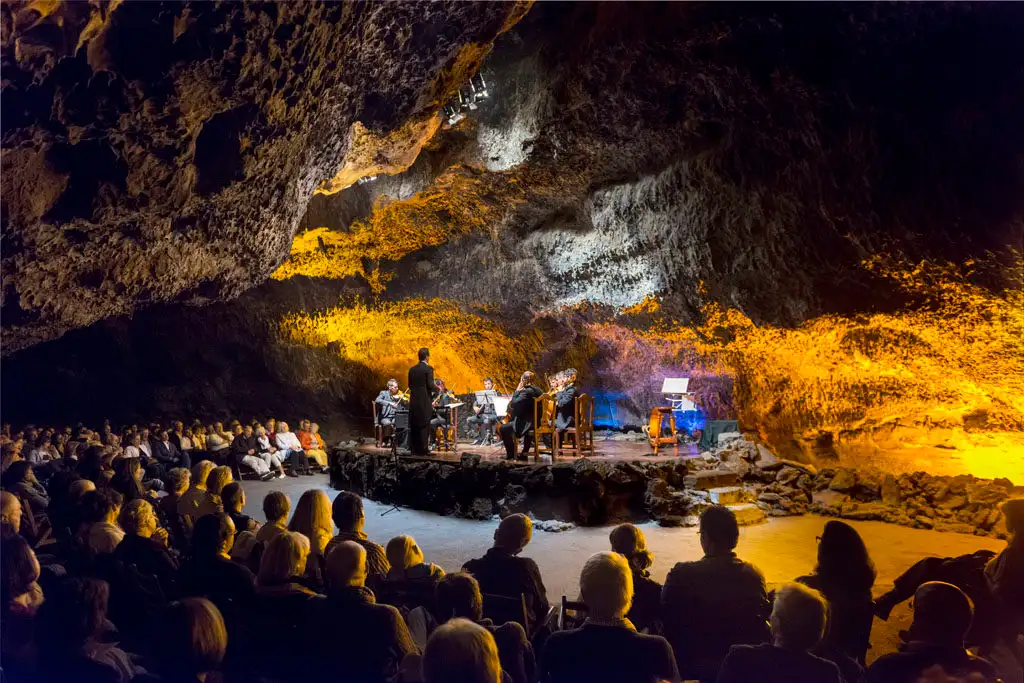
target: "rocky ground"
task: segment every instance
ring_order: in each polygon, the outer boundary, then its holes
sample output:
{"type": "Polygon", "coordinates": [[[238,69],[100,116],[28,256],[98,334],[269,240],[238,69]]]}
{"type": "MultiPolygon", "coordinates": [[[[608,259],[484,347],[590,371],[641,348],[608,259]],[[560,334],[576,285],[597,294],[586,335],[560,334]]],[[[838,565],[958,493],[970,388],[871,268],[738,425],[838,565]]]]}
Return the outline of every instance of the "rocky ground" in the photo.
{"type": "Polygon", "coordinates": [[[380,502],[397,502],[417,509],[480,520],[521,511],[539,520],[553,520],[587,526],[653,519],[663,526],[695,526],[701,511],[714,503],[732,507],[743,525],[762,523],[768,517],[785,517],[813,513],[853,520],[877,520],[911,527],[997,537],[1007,535],[998,503],[1024,491],[1006,479],[984,480],[970,476],[942,477],[920,473],[898,476],[846,469],[821,468],[776,457],[771,451],[736,434],[723,434],[718,447],[699,456],[663,462],[603,460],[599,457],[549,463],[518,463],[484,460],[476,453],[464,453],[460,463],[400,459],[396,464],[391,457],[360,452],[355,441],[336,447],[332,458],[331,485],[357,491],[380,502]]]}

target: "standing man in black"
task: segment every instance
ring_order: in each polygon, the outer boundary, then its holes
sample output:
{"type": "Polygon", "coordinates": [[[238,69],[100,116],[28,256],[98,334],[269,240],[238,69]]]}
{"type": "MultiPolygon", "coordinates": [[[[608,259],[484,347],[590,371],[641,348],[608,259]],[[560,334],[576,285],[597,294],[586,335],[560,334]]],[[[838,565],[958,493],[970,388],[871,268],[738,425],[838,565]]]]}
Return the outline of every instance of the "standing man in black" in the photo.
{"type": "Polygon", "coordinates": [[[429,348],[420,348],[418,354],[419,363],[408,370],[408,386],[410,394],[410,412],[409,416],[410,430],[410,450],[415,455],[427,455],[430,423],[433,416],[432,398],[438,393],[434,378],[433,369],[428,363],[429,359],[429,348]]]}
{"type": "Polygon", "coordinates": [[[534,400],[542,394],[542,390],[533,385],[534,373],[530,371],[525,371],[509,403],[508,410],[510,421],[498,430],[506,450],[506,459],[513,460],[517,458],[517,443],[519,438],[525,437],[523,455],[528,452],[533,442],[534,400]]]}

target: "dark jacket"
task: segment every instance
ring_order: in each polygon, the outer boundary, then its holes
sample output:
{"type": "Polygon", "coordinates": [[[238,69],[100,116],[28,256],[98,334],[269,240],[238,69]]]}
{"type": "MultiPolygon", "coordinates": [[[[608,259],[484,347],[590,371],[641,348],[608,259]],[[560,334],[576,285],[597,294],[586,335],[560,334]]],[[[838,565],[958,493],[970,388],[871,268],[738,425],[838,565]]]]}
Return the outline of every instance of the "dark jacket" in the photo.
{"type": "Polygon", "coordinates": [[[408,384],[410,395],[410,428],[417,428],[428,427],[433,414],[432,403],[433,396],[438,392],[434,380],[433,368],[425,362],[421,362],[409,369],[408,374],[408,384]]]}
{"type": "Polygon", "coordinates": [[[134,565],[145,576],[154,576],[167,600],[174,600],[177,596],[176,584],[179,567],[177,561],[167,548],[157,541],[132,534],[126,534],[113,553],[115,559],[120,561],[127,565],[134,565]]]}
{"type": "Polygon", "coordinates": [[[866,683],[916,683],[926,669],[939,665],[949,677],[965,678],[972,673],[979,673],[988,681],[996,680],[998,676],[994,668],[987,660],[971,655],[962,648],[950,648],[910,642],[906,651],[888,654],[880,657],[866,669],[866,683]]]}
{"type": "Polygon", "coordinates": [[[575,399],[578,393],[575,385],[569,385],[556,394],[556,415],[555,420],[557,429],[565,429],[574,426],[575,420],[575,399]]]}
{"type": "Polygon", "coordinates": [[[536,658],[530,641],[521,625],[512,621],[496,626],[491,619],[484,618],[476,623],[490,631],[496,642],[503,673],[508,675],[513,683],[530,683],[536,679],[536,658]]]}
{"type": "Polygon", "coordinates": [[[610,626],[585,623],[581,628],[553,633],[545,644],[541,659],[542,680],[552,683],[591,683],[595,681],[622,683],[644,683],[664,680],[679,681],[679,674],[671,647],[663,637],[640,634],[626,626],[610,626]]]}
{"type": "Polygon", "coordinates": [[[852,590],[842,590],[825,586],[817,574],[798,577],[796,581],[821,592],[828,602],[828,627],[822,644],[828,649],[842,653],[863,664],[870,644],[870,635],[874,617],[874,602],[870,586],[852,590]]]}
{"type": "Polygon", "coordinates": [[[181,459],[181,452],[171,441],[165,442],[158,440],[152,440],[151,446],[154,459],[162,463],[169,464],[177,464],[181,459]]]}
{"type": "Polygon", "coordinates": [[[302,642],[309,644],[309,653],[313,670],[307,680],[336,680],[343,671],[345,680],[359,681],[363,683],[384,683],[395,679],[403,658],[417,650],[401,614],[391,605],[376,604],[373,592],[366,588],[351,587],[331,592],[327,599],[318,601],[312,605],[302,642]]]}
{"type": "Polygon", "coordinates": [[[324,597],[303,585],[297,576],[289,580],[269,585],[257,585],[255,599],[248,609],[240,640],[243,644],[241,648],[245,662],[252,672],[282,683],[310,680],[302,671],[309,666],[309,652],[300,643],[305,643],[305,634],[316,606],[324,601],[324,597]],[[269,634],[279,642],[289,644],[289,647],[267,647],[269,634]]]}
{"type": "Polygon", "coordinates": [[[791,651],[766,643],[759,645],[736,645],[731,648],[723,662],[716,683],[840,683],[840,673],[835,664],[806,652],[791,651]]]}
{"type": "Polygon", "coordinates": [[[634,598],[627,617],[639,632],[646,630],[648,634],[662,635],[661,600],[662,586],[649,577],[649,572],[634,569],[632,573],[634,586],[634,598]]]}
{"type": "Polygon", "coordinates": [[[466,562],[463,568],[477,579],[482,593],[518,598],[521,594],[525,596],[528,622],[527,631],[532,634],[536,628],[546,617],[549,607],[544,585],[536,562],[530,558],[513,555],[505,550],[493,546],[483,557],[466,562]]]}
{"type": "Polygon", "coordinates": [[[237,623],[243,610],[251,604],[254,598],[254,577],[251,571],[242,565],[219,556],[214,558],[194,558],[181,566],[178,584],[181,595],[188,596],[205,597],[215,604],[222,613],[230,631],[232,623],[237,623]]]}
{"type": "Polygon", "coordinates": [[[393,419],[395,414],[395,407],[390,404],[398,402],[391,395],[389,390],[385,389],[379,393],[375,401],[377,408],[378,418],[389,419],[393,419]]]}
{"type": "Polygon", "coordinates": [[[254,434],[249,437],[245,437],[243,433],[234,437],[230,447],[230,452],[240,460],[245,456],[249,454],[249,450],[252,450],[254,455],[260,453],[261,449],[258,441],[258,437],[254,434]]]}
{"type": "Polygon", "coordinates": [[[695,678],[704,681],[714,681],[721,663],[731,646],[738,644],[761,644],[769,641],[768,619],[771,609],[763,575],[754,566],[739,560],[732,552],[721,555],[707,556],[697,561],[677,563],[668,575],[662,593],[662,612],[665,636],[672,645],[684,679],[695,678]]]}
{"type": "Polygon", "coordinates": [[[509,404],[509,411],[515,435],[520,438],[533,429],[534,425],[534,401],[543,394],[540,388],[530,385],[514,392],[509,404]]]}

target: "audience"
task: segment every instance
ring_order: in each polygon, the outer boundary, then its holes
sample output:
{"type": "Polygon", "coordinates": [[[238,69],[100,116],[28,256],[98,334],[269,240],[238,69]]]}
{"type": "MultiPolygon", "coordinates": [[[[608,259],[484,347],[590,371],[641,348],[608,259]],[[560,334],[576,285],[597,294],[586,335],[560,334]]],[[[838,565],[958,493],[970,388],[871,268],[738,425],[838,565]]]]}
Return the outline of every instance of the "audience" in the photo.
{"type": "Polygon", "coordinates": [[[396,607],[376,603],[374,593],[365,585],[367,576],[366,549],[352,540],[336,543],[326,558],[327,600],[312,603],[313,613],[309,620],[307,642],[311,643],[314,679],[330,680],[343,670],[347,679],[369,683],[383,683],[394,680],[404,657],[417,652],[405,622],[396,607]]]}
{"type": "Polygon", "coordinates": [[[840,673],[836,665],[811,653],[821,642],[826,627],[827,611],[826,602],[818,591],[794,582],[777,590],[770,619],[771,642],[755,645],[733,645],[723,662],[717,679],[718,683],[745,683],[756,680],[766,683],[840,683],[840,673]]]}
{"type": "Polygon", "coordinates": [[[212,514],[216,512],[216,505],[211,495],[207,489],[207,485],[209,476],[216,466],[212,461],[202,460],[192,468],[190,477],[191,485],[187,491],[180,496],[176,511],[192,525],[201,517],[207,514],[212,514]]]}
{"type": "Polygon", "coordinates": [[[213,514],[223,511],[223,504],[221,498],[221,493],[224,486],[233,481],[233,477],[231,468],[227,466],[219,466],[211,470],[206,483],[207,494],[209,494],[204,506],[200,506],[198,513],[200,517],[206,514],[213,514]]]}
{"type": "Polygon", "coordinates": [[[661,618],[660,614],[662,586],[651,578],[649,570],[654,560],[653,554],[647,549],[645,536],[639,528],[632,524],[621,524],[613,529],[610,536],[611,549],[627,558],[632,573],[634,592],[632,604],[626,618],[640,631],[655,634],[661,634],[661,618]]]}
{"type": "Polygon", "coordinates": [[[156,640],[158,676],[150,680],[168,683],[183,681],[208,681],[208,675],[216,671],[224,660],[228,643],[228,629],[220,611],[214,603],[205,599],[192,597],[170,604],[163,618],[159,636],[156,640]]]}
{"type": "Polygon", "coordinates": [[[168,430],[163,429],[158,432],[158,439],[151,442],[152,450],[152,457],[157,461],[165,468],[169,468],[179,466],[187,468],[191,467],[190,455],[186,452],[180,450],[170,439],[168,430]]]}
{"type": "Polygon", "coordinates": [[[46,491],[36,478],[31,463],[27,461],[21,460],[11,464],[2,477],[2,484],[4,489],[16,495],[31,506],[32,510],[41,512],[49,506],[49,497],[46,491]]]}
{"type": "Polygon", "coordinates": [[[302,534],[308,539],[310,547],[309,554],[303,575],[313,586],[324,586],[324,567],[326,547],[333,535],[332,509],[330,499],[322,489],[311,489],[303,493],[296,506],[288,530],[302,534]]]}
{"type": "Polygon", "coordinates": [[[662,613],[666,637],[672,645],[683,679],[716,681],[719,666],[732,645],[765,643],[769,638],[767,619],[771,608],[763,576],[757,568],[738,559],[734,551],[738,543],[739,529],[734,512],[723,506],[711,506],[700,517],[700,542],[705,555],[701,560],[677,563],[667,576],[662,595],[662,613]]]}
{"type": "Polygon", "coordinates": [[[996,662],[1006,662],[1007,667],[1015,666],[1018,681],[1024,680],[1024,674],[1021,670],[1024,665],[1024,618],[1024,498],[1006,501],[1002,506],[1007,531],[1010,535],[1008,546],[987,564],[984,570],[985,578],[996,606],[993,619],[997,624],[997,633],[991,655],[996,662]],[[1013,651],[1016,644],[1020,653],[1015,657],[1013,651]]]}
{"type": "Polygon", "coordinates": [[[22,513],[22,509],[20,501],[17,496],[7,491],[0,491],[0,524],[2,524],[3,532],[4,536],[16,534],[20,532],[22,513]]]}
{"type": "Polygon", "coordinates": [[[226,514],[206,515],[198,520],[193,531],[191,557],[181,568],[179,579],[182,595],[208,597],[231,624],[235,622],[244,609],[250,605],[254,596],[254,577],[251,571],[243,565],[232,561],[229,556],[235,535],[234,524],[226,514]]]}
{"type": "Polygon", "coordinates": [[[295,434],[289,431],[289,425],[282,421],[277,424],[275,435],[275,444],[279,450],[281,460],[289,462],[293,470],[299,474],[311,475],[312,471],[309,466],[308,458],[302,449],[301,444],[295,434]]]}
{"type": "Polygon", "coordinates": [[[433,583],[445,575],[441,567],[424,561],[423,553],[412,537],[405,535],[400,535],[390,540],[386,547],[386,555],[390,568],[386,577],[388,581],[425,581],[433,583]]]}
{"type": "Polygon", "coordinates": [[[541,667],[545,680],[555,683],[603,680],[631,682],[679,681],[679,675],[671,646],[663,637],[640,634],[626,617],[633,597],[632,571],[625,557],[614,552],[601,552],[592,556],[583,567],[579,583],[582,600],[587,607],[587,619],[579,629],[556,632],[547,640],[542,654],[541,667]],[[598,658],[593,653],[602,653],[598,658]]]}
{"type": "Polygon", "coordinates": [[[290,500],[284,493],[277,491],[272,491],[265,496],[262,507],[267,522],[260,528],[256,538],[257,542],[262,543],[265,547],[279,535],[287,531],[287,521],[290,509],[290,500]]]}
{"type": "Polygon", "coordinates": [[[914,683],[930,668],[940,666],[948,675],[962,677],[981,675],[987,681],[996,681],[997,673],[990,663],[967,652],[963,643],[973,617],[973,606],[962,590],[951,584],[940,582],[926,582],[915,591],[913,606],[913,622],[908,632],[906,650],[881,656],[866,669],[866,683],[914,683]]]}
{"type": "Polygon", "coordinates": [[[246,503],[246,496],[240,482],[231,482],[224,487],[221,493],[221,497],[225,512],[232,520],[235,526],[236,535],[243,532],[256,533],[261,525],[251,517],[244,514],[243,510],[246,503]]]}
{"type": "Polygon", "coordinates": [[[243,427],[236,427],[237,432],[231,444],[230,451],[231,456],[235,462],[242,464],[256,472],[262,480],[268,481],[277,477],[284,478],[280,460],[268,453],[264,454],[257,438],[250,424],[243,427]],[[277,472],[271,472],[272,465],[277,472]]]}
{"type": "Polygon", "coordinates": [[[536,679],[536,663],[533,649],[523,627],[512,620],[496,626],[492,620],[483,616],[483,600],[478,581],[465,571],[440,577],[436,587],[436,611],[438,618],[444,621],[455,618],[463,618],[474,622],[490,631],[496,642],[503,672],[515,683],[527,683],[536,679]]]}
{"type": "Polygon", "coordinates": [[[122,496],[114,490],[107,488],[98,488],[85,494],[82,498],[82,505],[84,513],[84,520],[88,525],[85,530],[85,545],[90,555],[95,556],[112,553],[124,537],[124,531],[117,525],[122,505],[122,496]]]}
{"type": "Polygon", "coordinates": [[[501,521],[494,535],[494,544],[483,557],[466,562],[462,568],[476,578],[483,593],[487,593],[519,599],[521,594],[525,598],[528,623],[524,625],[531,637],[544,622],[547,616],[549,605],[540,572],[534,559],[518,556],[532,539],[532,520],[523,514],[514,514],[506,517],[501,521]]]}
{"type": "Polygon", "coordinates": [[[366,549],[367,585],[372,589],[376,589],[387,577],[390,567],[383,547],[369,540],[362,530],[365,522],[362,499],[359,495],[348,491],[341,491],[335,497],[332,507],[332,518],[339,532],[327,545],[325,555],[329,555],[331,550],[338,544],[345,541],[354,541],[366,549]]]}
{"type": "Polygon", "coordinates": [[[120,525],[124,533],[123,538],[114,551],[114,558],[128,565],[134,565],[143,575],[155,578],[165,597],[171,598],[176,595],[175,584],[179,567],[176,559],[168,548],[168,531],[158,527],[157,517],[151,504],[147,500],[137,499],[125,506],[120,514],[120,525]]]}
{"type": "Polygon", "coordinates": [[[318,441],[311,428],[311,422],[307,419],[302,419],[299,424],[300,428],[295,434],[303,451],[309,459],[314,461],[321,469],[322,473],[327,471],[327,452],[323,450],[321,441],[318,441]]]}
{"type": "Polygon", "coordinates": [[[178,514],[179,506],[179,501],[189,488],[191,481],[191,474],[189,470],[181,467],[169,470],[166,475],[166,483],[167,495],[159,500],[158,505],[161,511],[168,516],[173,516],[178,514]]]}
{"type": "Polygon", "coordinates": [[[481,626],[465,619],[456,618],[439,627],[431,636],[424,651],[422,661],[422,672],[425,683],[499,683],[502,679],[502,671],[495,641],[490,632],[481,626]]]}

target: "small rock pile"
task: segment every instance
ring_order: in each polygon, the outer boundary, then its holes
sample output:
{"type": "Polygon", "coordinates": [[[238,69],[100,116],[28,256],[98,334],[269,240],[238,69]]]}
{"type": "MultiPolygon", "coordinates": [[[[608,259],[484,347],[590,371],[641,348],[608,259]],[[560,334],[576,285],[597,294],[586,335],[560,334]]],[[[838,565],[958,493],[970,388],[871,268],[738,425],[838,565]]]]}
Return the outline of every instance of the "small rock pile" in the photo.
{"type": "Polygon", "coordinates": [[[1003,501],[1020,493],[1009,479],[985,480],[970,475],[936,476],[921,472],[897,475],[843,468],[817,468],[813,465],[780,459],[762,445],[750,442],[737,435],[720,441],[717,449],[705,456],[705,461],[718,460],[716,467],[736,473],[744,489],[768,515],[777,517],[813,513],[856,520],[876,520],[913,527],[982,535],[1005,537],[1007,530],[998,505],[1003,501]]]}

